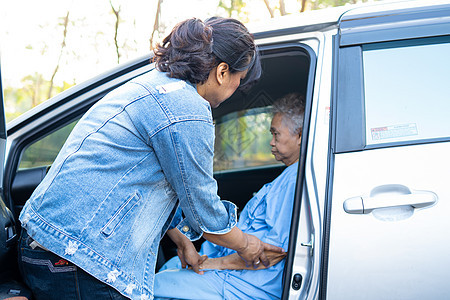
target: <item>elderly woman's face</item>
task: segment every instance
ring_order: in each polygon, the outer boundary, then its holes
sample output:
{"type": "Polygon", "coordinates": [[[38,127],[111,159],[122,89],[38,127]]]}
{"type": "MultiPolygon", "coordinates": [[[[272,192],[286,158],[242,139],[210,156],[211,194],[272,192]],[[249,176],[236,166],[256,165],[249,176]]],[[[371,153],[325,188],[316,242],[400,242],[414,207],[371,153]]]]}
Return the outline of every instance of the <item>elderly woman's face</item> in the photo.
{"type": "Polygon", "coordinates": [[[281,161],[288,166],[298,161],[300,152],[301,133],[299,134],[291,134],[288,126],[283,123],[283,114],[276,113],[272,119],[270,131],[272,135],[272,139],[270,143],[272,149],[272,153],[277,161],[281,161]]]}

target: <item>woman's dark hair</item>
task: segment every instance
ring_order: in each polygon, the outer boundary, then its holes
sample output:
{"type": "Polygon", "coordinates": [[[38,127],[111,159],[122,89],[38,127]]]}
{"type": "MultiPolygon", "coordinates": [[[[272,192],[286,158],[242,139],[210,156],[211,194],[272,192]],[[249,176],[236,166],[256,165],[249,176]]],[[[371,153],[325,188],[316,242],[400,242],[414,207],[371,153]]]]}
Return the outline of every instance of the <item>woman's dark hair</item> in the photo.
{"type": "Polygon", "coordinates": [[[237,20],[230,18],[213,17],[203,22],[201,20],[194,18],[186,20],[176,25],[168,36],[158,45],[154,51],[155,55],[156,67],[160,71],[168,73],[170,77],[186,80],[194,84],[203,83],[208,79],[209,74],[212,69],[222,62],[227,63],[232,73],[248,70],[247,75],[242,85],[255,81],[261,76],[261,66],[258,52],[255,45],[253,37],[242,23],[237,20]]]}

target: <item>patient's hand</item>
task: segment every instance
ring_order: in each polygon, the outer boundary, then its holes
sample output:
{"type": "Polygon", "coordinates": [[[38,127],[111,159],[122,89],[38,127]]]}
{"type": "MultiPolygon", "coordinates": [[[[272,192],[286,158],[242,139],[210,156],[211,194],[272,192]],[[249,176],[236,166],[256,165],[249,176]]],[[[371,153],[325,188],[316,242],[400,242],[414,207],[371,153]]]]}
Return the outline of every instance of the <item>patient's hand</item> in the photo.
{"type": "Polygon", "coordinates": [[[269,261],[269,264],[266,268],[262,263],[258,264],[257,268],[250,266],[247,267],[245,263],[237,253],[232,254],[224,257],[216,258],[207,258],[200,266],[200,270],[214,269],[221,270],[256,270],[265,269],[272,266],[276,264],[286,257],[287,253],[285,252],[282,253],[270,251],[264,251],[269,261]]]}

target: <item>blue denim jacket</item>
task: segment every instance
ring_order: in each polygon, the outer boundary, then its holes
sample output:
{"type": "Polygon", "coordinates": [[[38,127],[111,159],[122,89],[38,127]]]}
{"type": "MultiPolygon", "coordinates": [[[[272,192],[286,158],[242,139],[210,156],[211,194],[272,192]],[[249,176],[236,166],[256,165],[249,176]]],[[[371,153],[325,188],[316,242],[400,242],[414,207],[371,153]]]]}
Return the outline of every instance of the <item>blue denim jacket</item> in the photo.
{"type": "Polygon", "coordinates": [[[75,264],[102,281],[112,286],[124,295],[134,299],[152,299],[154,273],[159,241],[171,223],[179,224],[177,228],[192,240],[199,238],[203,232],[219,234],[229,232],[236,224],[236,206],[229,202],[220,200],[217,194],[217,185],[213,176],[214,127],[209,103],[198,94],[195,87],[184,81],[173,79],[155,69],[114,90],[93,106],[76,125],[45,178],[27,202],[20,216],[21,222],[28,234],[44,247],[75,264]],[[178,205],[182,208],[186,219],[172,221],[178,205]]]}

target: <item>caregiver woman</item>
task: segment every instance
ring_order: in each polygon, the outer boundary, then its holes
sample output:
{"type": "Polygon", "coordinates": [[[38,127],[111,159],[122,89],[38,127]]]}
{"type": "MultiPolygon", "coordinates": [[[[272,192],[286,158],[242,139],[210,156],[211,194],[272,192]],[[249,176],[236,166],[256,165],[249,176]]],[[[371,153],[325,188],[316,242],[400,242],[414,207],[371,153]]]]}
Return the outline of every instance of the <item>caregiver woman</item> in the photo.
{"type": "Polygon", "coordinates": [[[252,235],[245,234],[236,227],[236,208],[234,204],[219,199],[213,173],[214,128],[211,111],[232,95],[241,83],[258,79],[261,68],[253,38],[240,22],[232,19],[212,18],[204,23],[196,18],[179,23],[155,50],[156,69],[136,78],[113,91],[93,106],[82,118],[75,127],[46,176],[26,204],[20,216],[23,230],[19,248],[19,258],[22,275],[37,299],[120,299],[126,297],[133,299],[152,299],[155,265],[160,239],[169,228],[169,235],[177,245],[180,258],[198,272],[198,267],[202,260],[190,241],[204,236],[209,241],[236,250],[248,265],[268,262],[263,250],[283,251],[279,248],[264,243],[252,235]],[[185,220],[176,212],[178,205],[183,210],[185,220]]]}

